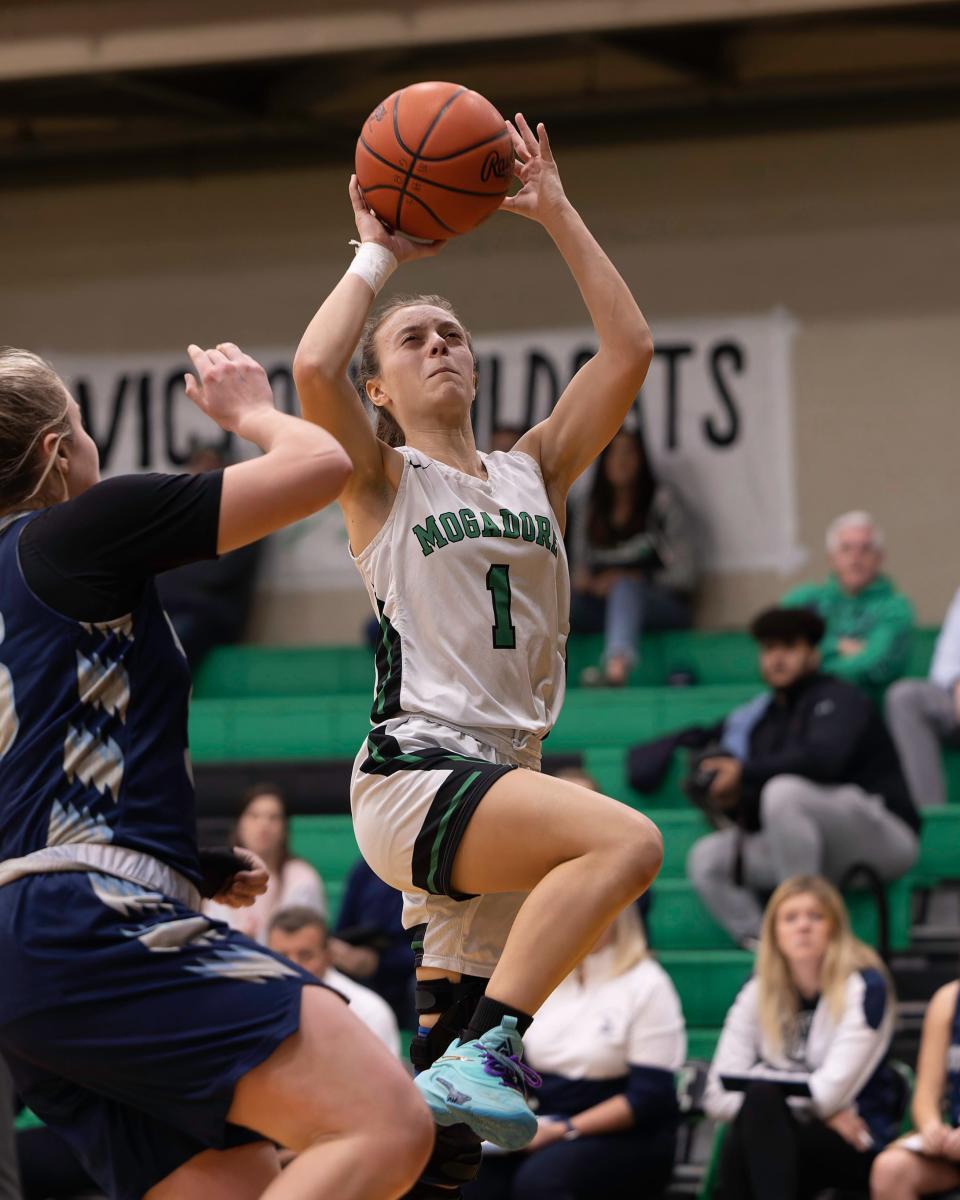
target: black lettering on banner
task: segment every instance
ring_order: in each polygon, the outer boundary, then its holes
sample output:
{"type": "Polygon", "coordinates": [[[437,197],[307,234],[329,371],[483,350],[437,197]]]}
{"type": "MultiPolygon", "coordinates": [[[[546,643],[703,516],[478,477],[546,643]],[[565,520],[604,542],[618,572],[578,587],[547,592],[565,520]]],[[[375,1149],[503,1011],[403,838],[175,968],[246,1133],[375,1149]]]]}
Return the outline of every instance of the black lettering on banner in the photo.
{"type": "Polygon", "coordinates": [[[94,418],[95,403],[90,382],[83,377],[72,381],[71,392],[76,398],[82,414],[84,425],[96,444],[99,453],[101,469],[108,470],[115,444],[120,422],[125,407],[126,395],[129,378],[126,374],[120,374],[114,385],[111,412],[107,429],[102,435],[98,432],[94,418]]]}
{"type": "Polygon", "coordinates": [[[664,345],[656,344],[654,353],[655,357],[663,360],[666,373],[665,400],[665,417],[664,448],[671,451],[679,448],[679,371],[681,361],[693,353],[694,347],[690,342],[664,345]]]}
{"type": "Polygon", "coordinates": [[[545,415],[552,412],[560,395],[560,384],[555,366],[551,359],[538,350],[532,350],[527,354],[525,401],[525,428],[529,429],[541,419],[536,413],[536,400],[540,389],[540,380],[545,378],[547,385],[547,406],[545,415]]]}
{"type": "Polygon", "coordinates": [[[711,348],[709,358],[710,370],[720,403],[728,419],[725,427],[712,416],[705,417],[702,424],[706,438],[715,446],[724,448],[733,445],[737,440],[740,432],[741,422],[739,406],[730,386],[730,380],[725,373],[726,369],[742,376],[746,365],[746,350],[740,343],[729,341],[718,343],[711,348]]]}
{"type": "Polygon", "coordinates": [[[177,429],[177,412],[179,402],[187,406],[185,410],[194,407],[185,395],[184,374],[186,367],[172,372],[166,378],[164,383],[162,420],[165,462],[178,468],[186,465],[197,446],[201,442],[217,447],[218,452],[229,457],[233,442],[233,434],[223,430],[219,442],[214,441],[214,428],[211,427],[210,438],[203,438],[196,434],[189,436],[182,446],[178,446],[177,429]]]}
{"type": "Polygon", "coordinates": [[[287,366],[277,366],[268,370],[267,377],[273,391],[277,405],[283,411],[290,415],[299,415],[299,407],[291,371],[287,366]]]}
{"type": "Polygon", "coordinates": [[[477,368],[477,400],[471,408],[471,422],[476,433],[480,422],[481,396],[489,416],[488,436],[500,426],[500,401],[501,361],[499,355],[492,354],[479,357],[477,368]]]}
{"type": "Polygon", "coordinates": [[[138,386],[139,434],[139,466],[143,469],[147,469],[153,466],[152,391],[152,374],[144,373],[139,377],[138,386]]]}

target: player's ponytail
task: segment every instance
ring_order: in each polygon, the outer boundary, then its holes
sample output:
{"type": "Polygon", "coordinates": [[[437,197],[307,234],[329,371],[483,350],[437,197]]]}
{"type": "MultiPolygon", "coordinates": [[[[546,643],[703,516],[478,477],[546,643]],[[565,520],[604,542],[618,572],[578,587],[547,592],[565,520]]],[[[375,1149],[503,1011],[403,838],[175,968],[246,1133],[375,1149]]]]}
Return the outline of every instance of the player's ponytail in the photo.
{"type": "Polygon", "coordinates": [[[45,488],[56,461],[56,455],[42,456],[42,440],[48,433],[55,433],[63,440],[70,440],[71,430],[68,414],[68,393],[63,383],[50,365],[37,355],[22,349],[0,346],[0,513],[36,505],[45,488]]]}
{"type": "MultiPolygon", "coordinates": [[[[451,303],[443,297],[433,294],[396,296],[369,318],[364,327],[360,341],[354,380],[362,401],[367,402],[366,383],[380,375],[380,365],[376,342],[377,334],[386,319],[399,310],[408,307],[422,305],[440,308],[459,321],[459,317],[451,303]]],[[[387,410],[377,407],[375,435],[392,448],[405,445],[405,433],[395,419],[387,410]]],[[[473,352],[472,342],[469,333],[465,330],[468,344],[473,352]]],[[[474,368],[476,372],[477,360],[474,353],[474,368]]]]}

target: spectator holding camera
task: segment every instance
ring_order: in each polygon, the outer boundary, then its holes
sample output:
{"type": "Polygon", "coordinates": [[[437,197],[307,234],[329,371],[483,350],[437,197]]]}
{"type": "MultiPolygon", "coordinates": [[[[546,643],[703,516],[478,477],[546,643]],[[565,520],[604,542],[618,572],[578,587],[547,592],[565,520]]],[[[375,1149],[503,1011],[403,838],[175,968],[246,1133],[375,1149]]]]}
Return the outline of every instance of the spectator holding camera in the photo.
{"type": "Polygon", "coordinates": [[[960,1021],[960,980],[955,980],[940,988],[932,998],[925,1014],[912,1107],[914,1126],[918,1132],[891,1145],[875,1162],[871,1176],[871,1196],[876,1200],[914,1200],[960,1187],[960,1021]]]}
{"type": "Polygon", "coordinates": [[[737,943],[752,948],[760,931],[762,911],[757,895],[796,875],[823,875],[839,884],[852,866],[867,866],[885,883],[908,871],[918,853],[919,816],[911,800],[892,741],[875,706],[859,688],[821,672],[818,646],[825,632],[823,619],[807,609],[775,608],[759,614],[750,629],[760,648],[760,672],[771,691],[759,715],[755,713],[740,757],[730,753],[704,759],[699,769],[709,774],[708,802],[730,825],[695,842],[687,859],[687,874],[707,908],[737,943]]]}
{"type": "Polygon", "coordinates": [[[831,573],[824,583],[797,586],[783,597],[782,606],[810,608],[823,618],[826,628],[821,650],[823,669],[832,675],[877,694],[905,672],[915,618],[911,603],[882,571],[884,560],[884,534],[868,512],[852,511],[835,518],[826,532],[826,546],[831,573]]]}
{"type": "Polygon", "coordinates": [[[897,1078],[885,1062],[895,1024],[895,999],[890,978],[875,952],[852,934],[845,906],[837,890],[818,876],[800,876],[783,882],[773,894],[765,912],[755,975],[745,984],[726,1017],[704,1092],[704,1108],[710,1118],[730,1123],[723,1145],[711,1200],[806,1200],[828,1187],[865,1191],[876,1152],[894,1137],[902,1093],[897,1078]],[[788,1073],[791,1098],[782,1073],[788,1073]]]}
{"type": "Polygon", "coordinates": [[[943,806],[946,802],[946,788],[941,759],[941,745],[960,746],[960,591],[958,589],[947,613],[937,641],[927,681],[909,678],[895,683],[886,694],[886,713],[888,725],[898,751],[913,799],[921,807],[943,806]]]}

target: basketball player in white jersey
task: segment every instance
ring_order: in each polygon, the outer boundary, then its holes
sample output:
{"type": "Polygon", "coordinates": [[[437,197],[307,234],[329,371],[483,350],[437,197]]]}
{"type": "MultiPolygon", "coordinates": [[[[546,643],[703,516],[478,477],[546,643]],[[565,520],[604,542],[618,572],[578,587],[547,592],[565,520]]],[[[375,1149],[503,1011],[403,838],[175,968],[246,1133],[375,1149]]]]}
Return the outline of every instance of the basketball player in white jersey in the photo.
{"type": "Polygon", "coordinates": [[[350,267],[307,327],[293,366],[304,415],[328,429],[350,453],[354,474],[340,497],[354,557],[381,623],[373,727],[353,767],[352,806],[358,843],[371,868],[405,896],[404,924],[414,933],[421,1029],[412,1049],[419,1085],[440,1128],[434,1175],[416,1195],[446,1195],[466,1174],[462,1163],[447,1171],[449,1128],[469,1157],[471,1133],[513,1149],[528,1143],[537,1125],[525,1099],[520,1037],[547,996],[585,955],[616,914],[647,888],[659,869],[663,850],[658,829],[639,812],[574,784],[539,775],[540,743],[556,720],[563,696],[570,587],[562,537],[567,490],[619,430],[652,361],[652,335],[627,286],[565,196],[544,127],[533,132],[519,114],[512,134],[521,189],[501,207],[539,222],[551,236],[579,287],[599,340],[599,351],[573,378],[549,417],[524,435],[511,453],[478,453],[470,422],[476,367],[469,336],[447,301],[429,295],[396,301],[368,321],[376,293],[399,263],[436,252],[442,243],[423,246],[389,233],[365,206],[355,178],[349,189],[362,245],[350,267]],[[360,344],[360,391],[378,411],[375,435],[347,369],[360,344]]]}

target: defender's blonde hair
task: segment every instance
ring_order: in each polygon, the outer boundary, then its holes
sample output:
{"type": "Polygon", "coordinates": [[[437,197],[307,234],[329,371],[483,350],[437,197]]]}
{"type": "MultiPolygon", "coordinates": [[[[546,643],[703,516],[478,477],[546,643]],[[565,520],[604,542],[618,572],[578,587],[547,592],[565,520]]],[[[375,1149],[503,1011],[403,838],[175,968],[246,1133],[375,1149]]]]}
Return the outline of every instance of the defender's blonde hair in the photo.
{"type": "Polygon", "coordinates": [[[51,366],[38,356],[26,350],[10,347],[0,347],[0,513],[36,505],[54,468],[60,443],[71,438],[71,429],[68,414],[68,393],[63,383],[51,366]],[[59,440],[45,462],[41,443],[48,433],[55,433],[59,440]]]}

